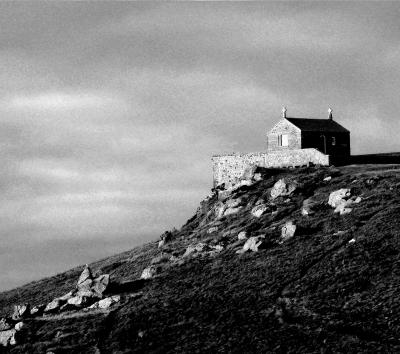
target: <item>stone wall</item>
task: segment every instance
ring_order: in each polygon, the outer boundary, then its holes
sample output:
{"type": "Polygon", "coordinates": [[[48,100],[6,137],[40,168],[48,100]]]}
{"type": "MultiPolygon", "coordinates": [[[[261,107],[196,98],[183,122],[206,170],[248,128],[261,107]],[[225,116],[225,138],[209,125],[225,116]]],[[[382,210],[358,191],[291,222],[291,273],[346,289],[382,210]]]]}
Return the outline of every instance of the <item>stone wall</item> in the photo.
{"type": "Polygon", "coordinates": [[[301,140],[301,130],[288,121],[284,117],[267,133],[267,152],[278,151],[284,151],[296,149],[302,149],[301,140]],[[283,134],[288,135],[288,146],[280,146],[278,143],[278,136],[283,134]]]}
{"type": "Polygon", "coordinates": [[[311,163],[317,165],[330,165],[330,159],[328,155],[326,155],[315,149],[310,148],[308,149],[300,149],[281,151],[276,151],[268,153],[263,152],[243,154],[237,153],[226,155],[218,155],[212,157],[213,175],[213,181],[214,187],[223,183],[228,187],[232,186],[242,176],[245,169],[253,165],[272,168],[283,167],[295,167],[306,166],[311,163]]]}
{"type": "Polygon", "coordinates": [[[252,165],[264,166],[265,164],[266,153],[258,152],[260,153],[249,153],[245,154],[235,153],[227,155],[217,155],[212,157],[213,175],[214,187],[222,183],[224,183],[229,186],[235,183],[236,179],[242,176],[243,173],[246,168],[252,165]]]}

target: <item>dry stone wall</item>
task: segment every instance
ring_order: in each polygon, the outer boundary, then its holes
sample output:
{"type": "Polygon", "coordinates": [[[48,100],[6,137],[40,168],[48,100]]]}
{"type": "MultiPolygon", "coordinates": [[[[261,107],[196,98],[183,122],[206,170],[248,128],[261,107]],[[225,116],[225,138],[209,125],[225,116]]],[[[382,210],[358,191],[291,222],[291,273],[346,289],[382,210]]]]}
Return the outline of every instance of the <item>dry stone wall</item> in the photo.
{"type": "Polygon", "coordinates": [[[313,148],[307,149],[298,149],[282,151],[276,151],[267,153],[263,152],[243,154],[237,153],[226,155],[218,155],[212,157],[213,175],[213,181],[214,187],[224,183],[226,187],[230,187],[237,182],[247,168],[255,165],[268,168],[297,167],[309,165],[311,163],[317,165],[330,165],[330,157],[313,148]]]}

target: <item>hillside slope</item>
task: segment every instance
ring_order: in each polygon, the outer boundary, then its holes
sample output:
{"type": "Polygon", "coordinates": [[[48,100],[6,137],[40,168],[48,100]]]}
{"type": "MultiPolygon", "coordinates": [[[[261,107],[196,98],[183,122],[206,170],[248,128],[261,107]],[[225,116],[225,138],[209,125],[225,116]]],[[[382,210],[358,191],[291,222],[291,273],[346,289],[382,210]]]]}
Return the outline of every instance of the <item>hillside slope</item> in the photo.
{"type": "MultiPolygon", "coordinates": [[[[219,352],[242,353],[319,353],[400,352],[400,165],[364,165],[336,168],[314,167],[291,170],[258,170],[237,190],[215,193],[203,201],[196,213],[180,230],[173,230],[167,243],[158,249],[158,241],[89,265],[97,274],[109,273],[113,284],[108,293],[121,295],[121,301],[110,309],[89,311],[74,310],[24,320],[25,326],[15,346],[4,349],[12,353],[122,353],[137,352],[156,353],[219,352]],[[330,193],[343,188],[349,189],[346,199],[353,198],[342,214],[336,213],[328,203],[330,193]],[[146,280],[139,280],[143,270],[152,264],[155,276],[146,280]],[[252,251],[243,252],[243,247],[249,237],[258,237],[252,251]],[[287,187],[277,192],[277,182],[283,180],[287,187]],[[238,240],[238,233],[246,231],[246,239],[238,240]],[[294,236],[290,235],[291,225],[296,225],[294,236]],[[282,237],[282,229],[285,225],[288,233],[282,237]]],[[[0,317],[11,314],[13,304],[29,303],[35,305],[47,302],[68,292],[75,286],[82,267],[77,267],[67,272],[0,294],[0,317]]]]}

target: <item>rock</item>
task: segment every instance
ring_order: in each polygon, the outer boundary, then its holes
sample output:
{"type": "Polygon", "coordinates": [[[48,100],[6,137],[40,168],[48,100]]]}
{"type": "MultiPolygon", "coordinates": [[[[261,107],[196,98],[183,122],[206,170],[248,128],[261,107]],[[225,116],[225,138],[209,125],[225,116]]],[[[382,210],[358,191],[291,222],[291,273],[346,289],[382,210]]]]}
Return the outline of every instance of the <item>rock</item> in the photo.
{"type": "Polygon", "coordinates": [[[239,199],[230,199],[225,202],[225,204],[226,208],[235,208],[239,206],[242,201],[241,198],[237,198],[239,199]]]}
{"type": "Polygon", "coordinates": [[[62,301],[66,301],[74,296],[74,291],[71,291],[66,294],[60,297],[57,298],[60,299],[62,301]]]}
{"type": "Polygon", "coordinates": [[[241,251],[241,253],[248,251],[258,252],[259,248],[260,250],[264,244],[264,238],[263,236],[260,236],[256,237],[251,237],[247,240],[243,246],[243,248],[241,251]]]}
{"type": "Polygon", "coordinates": [[[214,213],[216,218],[218,219],[222,217],[224,213],[225,209],[226,208],[224,203],[220,202],[217,202],[214,207],[214,213]]]}
{"type": "Polygon", "coordinates": [[[238,235],[238,240],[245,240],[247,239],[247,235],[246,231],[241,231],[238,235]]]}
{"type": "Polygon", "coordinates": [[[213,233],[218,231],[218,227],[212,227],[208,229],[207,232],[209,234],[213,233]]]}
{"type": "Polygon", "coordinates": [[[285,179],[281,179],[276,182],[272,188],[270,193],[271,197],[272,200],[277,198],[281,196],[287,196],[294,192],[295,191],[297,187],[295,183],[286,183],[285,179]]]}
{"type": "Polygon", "coordinates": [[[343,204],[339,205],[334,211],[334,213],[339,213],[341,215],[349,214],[353,209],[352,208],[348,208],[343,204]]]}
{"type": "Polygon", "coordinates": [[[75,307],[79,308],[83,307],[88,304],[89,300],[89,298],[85,296],[81,296],[77,295],[79,296],[75,296],[69,299],[68,300],[66,305],[71,305],[71,307],[75,307]]]}
{"type": "Polygon", "coordinates": [[[265,204],[261,204],[256,206],[251,210],[251,214],[256,217],[258,218],[267,210],[267,206],[265,204]]]}
{"type": "Polygon", "coordinates": [[[334,208],[335,208],[346,201],[346,200],[350,198],[351,194],[350,189],[344,188],[333,192],[329,194],[328,204],[334,208]]]}
{"type": "Polygon", "coordinates": [[[158,246],[160,248],[166,244],[167,243],[171,241],[172,237],[172,233],[169,231],[165,231],[160,237],[161,240],[159,241],[158,246]]]}
{"type": "Polygon", "coordinates": [[[303,203],[301,212],[303,216],[309,215],[313,215],[315,213],[314,208],[320,203],[318,203],[314,201],[310,198],[303,200],[303,203]]]}
{"type": "Polygon", "coordinates": [[[14,312],[12,316],[13,321],[14,320],[18,320],[24,318],[29,317],[30,313],[30,305],[28,304],[24,304],[22,305],[18,305],[14,306],[14,312]]]}
{"type": "Polygon", "coordinates": [[[41,304],[39,305],[37,305],[32,308],[30,312],[31,314],[31,316],[40,316],[42,315],[44,310],[46,306],[47,305],[41,304]]]}
{"type": "Polygon", "coordinates": [[[255,181],[259,181],[262,180],[262,176],[261,173],[255,173],[253,177],[253,178],[255,181]]]}
{"type": "Polygon", "coordinates": [[[90,291],[93,281],[93,278],[91,270],[87,264],[86,263],[85,267],[80,276],[77,283],[77,289],[80,290],[86,290],[90,291]]]}
{"type": "Polygon", "coordinates": [[[157,268],[153,266],[151,266],[144,269],[141,275],[141,279],[150,279],[154,277],[157,273],[157,268]]]}
{"type": "Polygon", "coordinates": [[[285,223],[281,230],[281,242],[283,242],[291,238],[295,235],[296,229],[296,225],[292,222],[294,221],[289,221],[285,223]]]}
{"type": "Polygon", "coordinates": [[[235,214],[240,211],[240,209],[243,207],[237,207],[235,208],[228,208],[225,210],[223,215],[225,216],[235,214]]]}
{"type": "Polygon", "coordinates": [[[96,309],[98,308],[102,309],[106,309],[110,307],[114,304],[119,302],[120,300],[120,295],[113,295],[115,296],[108,297],[97,302],[89,307],[89,309],[96,309]]]}
{"type": "Polygon", "coordinates": [[[0,321],[0,331],[5,331],[10,329],[13,328],[13,322],[8,318],[1,318],[0,321]]]}
{"type": "Polygon", "coordinates": [[[0,345],[6,347],[10,345],[14,345],[16,344],[15,335],[16,331],[14,328],[9,330],[3,331],[0,332],[0,345]]]}
{"type": "Polygon", "coordinates": [[[44,313],[53,313],[58,311],[63,304],[64,303],[62,300],[58,299],[54,299],[54,300],[47,304],[47,305],[44,310],[44,313]]]}
{"type": "Polygon", "coordinates": [[[199,252],[199,253],[204,251],[206,249],[207,245],[204,243],[199,243],[195,245],[189,245],[186,250],[182,257],[186,257],[192,254],[193,253],[199,252]]]}
{"type": "Polygon", "coordinates": [[[354,243],[356,241],[353,237],[352,239],[347,242],[349,243],[354,243]]]}
{"type": "Polygon", "coordinates": [[[103,274],[93,280],[91,289],[95,295],[101,298],[103,295],[103,294],[107,289],[110,282],[110,275],[108,274],[103,274]]]}
{"type": "Polygon", "coordinates": [[[358,196],[353,202],[357,204],[361,202],[362,200],[362,198],[358,196]]]}
{"type": "Polygon", "coordinates": [[[333,178],[330,176],[326,177],[322,180],[326,182],[327,182],[331,180],[333,178]]]}
{"type": "Polygon", "coordinates": [[[18,331],[23,330],[21,329],[25,326],[24,322],[20,321],[22,322],[17,322],[19,323],[15,324],[15,327],[14,327],[16,331],[18,331]]]}

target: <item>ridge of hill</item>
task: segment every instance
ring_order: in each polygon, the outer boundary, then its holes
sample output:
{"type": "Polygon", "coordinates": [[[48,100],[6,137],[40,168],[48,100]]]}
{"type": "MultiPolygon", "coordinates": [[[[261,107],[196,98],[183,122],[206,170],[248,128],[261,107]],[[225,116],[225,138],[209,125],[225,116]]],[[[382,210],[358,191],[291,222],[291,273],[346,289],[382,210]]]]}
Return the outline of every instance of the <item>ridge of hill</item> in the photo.
{"type": "MultiPolygon", "coordinates": [[[[231,190],[216,190],[201,203],[197,211],[182,228],[163,235],[164,240],[159,248],[157,241],[91,264],[94,275],[107,273],[112,277],[108,294],[121,296],[121,301],[109,308],[89,311],[74,310],[23,319],[24,325],[15,345],[0,349],[12,353],[123,353],[138,352],[155,353],[218,352],[241,353],[267,352],[282,353],[327,353],[400,352],[400,165],[354,165],[341,167],[314,167],[285,170],[258,169],[245,176],[238,186],[231,190]],[[140,278],[146,268],[148,276],[140,278]],[[335,197],[330,193],[341,190],[335,197]]],[[[11,315],[14,305],[28,303],[32,305],[45,304],[73,289],[83,267],[77,267],[65,272],[0,294],[0,317],[11,315]]]]}

